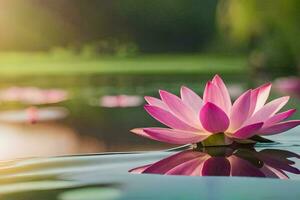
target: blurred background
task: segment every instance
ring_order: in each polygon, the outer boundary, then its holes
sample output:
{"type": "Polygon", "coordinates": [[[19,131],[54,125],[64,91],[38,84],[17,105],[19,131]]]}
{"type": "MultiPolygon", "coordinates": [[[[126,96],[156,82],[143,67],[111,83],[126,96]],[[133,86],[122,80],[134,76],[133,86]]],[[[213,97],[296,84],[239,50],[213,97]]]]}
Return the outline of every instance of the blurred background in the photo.
{"type": "MultiPolygon", "coordinates": [[[[119,151],[162,149],[170,146],[131,134],[129,130],[136,127],[146,127],[160,125],[143,110],[143,95],[158,96],[157,89],[164,89],[179,94],[180,85],[185,85],[202,94],[205,82],[217,73],[223,77],[231,92],[233,99],[248,87],[255,87],[262,83],[270,81],[274,83],[271,98],[282,95],[289,95],[293,97],[287,107],[299,107],[300,83],[299,79],[300,65],[300,0],[165,0],[47,0],[0,0],[0,160],[37,156],[44,156],[119,151]]],[[[295,117],[300,117],[298,112],[295,117]]]]}

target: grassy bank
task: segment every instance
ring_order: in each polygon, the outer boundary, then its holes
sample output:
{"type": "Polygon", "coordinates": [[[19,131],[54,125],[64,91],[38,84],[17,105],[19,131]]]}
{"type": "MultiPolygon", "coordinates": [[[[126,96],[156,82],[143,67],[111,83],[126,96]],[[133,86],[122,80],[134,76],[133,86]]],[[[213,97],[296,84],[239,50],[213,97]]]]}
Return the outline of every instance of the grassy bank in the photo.
{"type": "Polygon", "coordinates": [[[85,58],[78,56],[74,56],[58,57],[50,54],[36,53],[0,53],[0,75],[11,75],[15,76],[20,75],[46,75],[53,74],[57,75],[88,74],[125,74],[166,74],[179,73],[192,74],[196,73],[203,74],[211,74],[215,73],[226,74],[238,74],[247,72],[247,63],[245,57],[231,57],[207,55],[159,55],[143,56],[128,58],[114,58],[110,57],[90,58],[85,58]]]}

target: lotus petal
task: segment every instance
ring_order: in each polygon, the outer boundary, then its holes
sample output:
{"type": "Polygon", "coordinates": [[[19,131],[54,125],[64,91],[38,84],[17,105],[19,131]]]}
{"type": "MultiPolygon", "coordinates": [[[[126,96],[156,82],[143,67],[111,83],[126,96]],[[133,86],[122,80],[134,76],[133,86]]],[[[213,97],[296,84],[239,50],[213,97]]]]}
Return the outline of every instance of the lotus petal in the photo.
{"type": "Polygon", "coordinates": [[[171,112],[178,118],[191,126],[196,128],[201,129],[201,127],[198,120],[197,121],[197,116],[196,114],[191,108],[184,104],[182,100],[178,97],[177,96],[165,91],[161,90],[160,91],[160,95],[163,101],[168,107],[171,112]]]}
{"type": "MultiPolygon", "coordinates": [[[[284,159],[279,156],[285,156],[280,154],[290,153],[292,155],[294,154],[296,158],[300,156],[298,155],[291,152],[278,150],[277,152],[275,151],[273,156],[269,154],[269,156],[267,155],[265,151],[265,155],[263,151],[262,150],[262,155],[260,151],[259,153],[259,157],[263,160],[266,165],[272,166],[272,168],[275,168],[279,170],[282,170],[296,174],[300,174],[300,170],[290,165],[296,164],[294,162],[289,160],[285,158],[286,159],[284,159]]],[[[271,151],[273,150],[268,150],[271,151]]]]}
{"type": "Polygon", "coordinates": [[[197,134],[193,132],[184,131],[172,129],[162,128],[141,128],[143,129],[137,128],[139,129],[134,129],[130,131],[132,132],[142,136],[147,137],[151,139],[163,142],[174,144],[180,144],[197,143],[209,137],[209,134],[201,133],[197,134]]]}
{"type": "Polygon", "coordinates": [[[146,102],[150,105],[158,107],[167,111],[168,111],[168,107],[166,106],[164,102],[157,98],[148,96],[143,97],[145,98],[146,102]]]}
{"type": "Polygon", "coordinates": [[[290,164],[295,164],[295,162],[288,159],[288,158],[292,158],[294,157],[298,159],[300,159],[300,155],[296,153],[285,150],[271,149],[265,149],[259,152],[259,156],[264,158],[267,157],[278,160],[280,162],[282,162],[290,164]]]}
{"type": "Polygon", "coordinates": [[[181,89],[181,98],[184,104],[185,103],[187,105],[198,115],[203,104],[203,100],[194,92],[190,89],[184,86],[182,86],[181,89]]]}
{"type": "Polygon", "coordinates": [[[247,118],[249,114],[250,105],[251,101],[251,92],[249,89],[248,91],[241,95],[234,103],[232,107],[232,109],[230,117],[230,130],[235,130],[239,128],[244,123],[247,118]]]}
{"type": "Polygon", "coordinates": [[[225,107],[224,105],[221,92],[219,88],[213,83],[209,81],[206,85],[205,88],[203,96],[203,102],[205,103],[209,102],[214,104],[218,106],[220,108],[225,112],[227,110],[223,108],[225,107]]]}
{"type": "Polygon", "coordinates": [[[166,171],[166,175],[180,175],[195,176],[199,176],[201,171],[202,165],[204,160],[200,158],[195,158],[195,159],[185,162],[184,162],[168,171],[167,173],[166,171]]]}
{"type": "Polygon", "coordinates": [[[231,101],[230,95],[227,88],[222,79],[219,75],[215,75],[212,81],[212,83],[214,83],[220,90],[223,101],[224,107],[224,111],[227,113],[229,113],[231,109],[232,104],[231,101]]]}
{"type": "Polygon", "coordinates": [[[296,111],[296,109],[290,109],[290,110],[280,113],[277,114],[270,118],[265,122],[263,127],[268,127],[288,118],[293,115],[296,111]]]}
{"type": "Polygon", "coordinates": [[[143,172],[153,164],[149,164],[147,165],[146,165],[134,168],[130,170],[129,171],[129,172],[134,173],[140,174],[141,173],[145,173],[143,172]]]}
{"type": "Polygon", "coordinates": [[[158,107],[149,105],[145,105],[144,107],[147,112],[154,118],[165,125],[175,129],[185,130],[192,131],[198,131],[198,130],[190,126],[184,122],[179,119],[169,112],[158,107]]]}
{"type": "Polygon", "coordinates": [[[252,117],[247,120],[246,121],[244,125],[247,125],[260,122],[264,122],[271,117],[277,112],[288,102],[289,98],[287,95],[286,97],[282,97],[274,100],[268,103],[255,113],[252,117]]]}
{"type": "MultiPolygon", "coordinates": [[[[300,174],[300,170],[297,168],[289,165],[285,165],[282,163],[276,163],[280,165],[276,165],[276,164],[271,165],[273,169],[272,170],[274,173],[275,171],[273,170],[275,166],[275,168],[277,172],[281,172],[281,174],[286,174],[283,171],[289,172],[295,174],[300,174]]],[[[276,173],[277,175],[279,174],[277,173],[276,173]]]]}
{"type": "Polygon", "coordinates": [[[288,179],[288,176],[284,173],[281,171],[269,166],[265,165],[263,165],[260,169],[260,171],[264,174],[265,174],[266,177],[271,178],[287,179],[288,179]]]}
{"type": "Polygon", "coordinates": [[[262,121],[261,123],[252,124],[241,128],[231,135],[233,136],[233,137],[241,139],[246,139],[251,137],[256,134],[259,129],[263,126],[263,125],[262,121]]]}
{"type": "Polygon", "coordinates": [[[255,89],[256,90],[258,91],[256,104],[255,108],[254,113],[260,109],[264,106],[269,96],[272,84],[271,83],[267,83],[255,89]]]}
{"type": "Polygon", "coordinates": [[[166,173],[177,166],[181,164],[189,161],[195,159],[195,158],[200,159],[203,157],[207,157],[208,156],[204,153],[196,151],[188,150],[176,154],[161,160],[153,164],[144,171],[144,173],[166,174],[164,173],[166,173]]]}
{"type": "Polygon", "coordinates": [[[270,135],[277,134],[283,132],[284,132],[297,126],[300,125],[300,120],[291,120],[289,121],[281,122],[274,125],[270,126],[266,128],[264,128],[259,131],[259,135],[270,135]]]}
{"type": "Polygon", "coordinates": [[[224,157],[212,157],[205,161],[205,162],[203,165],[202,171],[202,175],[205,176],[229,176],[230,174],[230,162],[224,157]]]}
{"type": "Polygon", "coordinates": [[[250,102],[249,113],[248,118],[250,118],[252,116],[255,109],[258,95],[258,92],[260,91],[256,90],[251,90],[251,95],[250,102]]]}
{"type": "Polygon", "coordinates": [[[204,129],[212,133],[216,133],[225,132],[227,129],[229,125],[229,119],[225,112],[217,106],[215,104],[208,102],[202,108],[200,112],[200,120],[202,125],[204,129]]]}
{"type": "Polygon", "coordinates": [[[265,177],[265,174],[258,169],[255,165],[251,164],[252,163],[248,161],[233,155],[228,158],[231,164],[231,176],[248,176],[261,177],[265,177]]]}

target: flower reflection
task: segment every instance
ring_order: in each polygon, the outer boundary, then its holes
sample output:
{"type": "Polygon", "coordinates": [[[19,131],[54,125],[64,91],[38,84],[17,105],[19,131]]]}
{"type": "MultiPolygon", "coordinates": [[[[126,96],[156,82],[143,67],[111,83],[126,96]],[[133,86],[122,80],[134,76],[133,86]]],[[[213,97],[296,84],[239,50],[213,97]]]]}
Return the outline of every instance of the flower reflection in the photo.
{"type": "Polygon", "coordinates": [[[105,107],[111,107],[109,108],[118,107],[133,107],[141,105],[143,103],[143,99],[139,96],[133,95],[121,95],[111,96],[107,95],[100,98],[100,106],[105,107]]]}
{"type": "Polygon", "coordinates": [[[12,87],[7,89],[0,91],[0,100],[3,101],[14,101],[32,105],[49,104],[56,103],[64,101],[68,99],[68,94],[65,90],[59,89],[42,89],[35,87],[12,87]]]}
{"type": "Polygon", "coordinates": [[[138,167],[129,171],[133,173],[147,173],[152,174],[175,175],[198,176],[239,176],[262,177],[285,179],[289,178],[286,172],[296,174],[300,173],[299,169],[293,166],[296,163],[288,158],[295,158],[299,160],[300,156],[297,154],[289,151],[273,149],[265,149],[258,152],[253,148],[240,148],[218,147],[209,147],[201,151],[191,150],[186,150],[149,165],[138,167]]]}
{"type": "Polygon", "coordinates": [[[280,78],[276,80],[274,84],[275,88],[278,91],[283,94],[285,94],[297,97],[298,98],[300,98],[300,78],[296,77],[286,77],[284,78],[280,78]]]}
{"type": "Polygon", "coordinates": [[[32,107],[26,108],[28,109],[14,110],[4,111],[0,112],[0,122],[13,123],[28,123],[26,122],[33,123],[39,122],[52,121],[59,120],[64,118],[68,115],[69,111],[66,108],[62,107],[48,107],[42,108],[32,107]]]}

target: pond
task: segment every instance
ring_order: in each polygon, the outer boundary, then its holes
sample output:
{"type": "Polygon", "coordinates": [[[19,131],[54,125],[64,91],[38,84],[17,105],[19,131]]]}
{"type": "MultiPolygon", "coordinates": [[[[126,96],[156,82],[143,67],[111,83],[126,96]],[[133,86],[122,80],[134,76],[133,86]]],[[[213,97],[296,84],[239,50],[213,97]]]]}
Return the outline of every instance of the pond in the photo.
{"type": "MultiPolygon", "coordinates": [[[[27,157],[76,154],[87,153],[141,150],[155,150],[175,147],[139,137],[129,132],[132,128],[160,125],[146,113],[143,108],[144,101],[142,96],[158,96],[158,89],[164,89],[178,94],[181,85],[185,85],[202,94],[205,82],[211,78],[214,74],[170,74],[166,75],[160,74],[135,75],[125,74],[115,75],[106,74],[104,75],[52,75],[34,76],[26,75],[18,77],[11,76],[3,77],[1,91],[12,90],[12,87],[19,87],[18,93],[31,87],[36,87],[44,89],[49,89],[53,88],[65,91],[68,95],[68,99],[57,103],[47,103],[35,106],[38,110],[28,109],[34,103],[18,101],[17,102],[9,101],[5,98],[1,100],[0,127],[0,147],[1,151],[0,160],[27,157]],[[37,115],[37,123],[28,123],[28,117],[37,115]],[[11,150],[11,145],[16,145],[20,148],[11,150]],[[46,117],[52,113],[53,117],[46,117]],[[106,101],[112,105],[107,105],[106,101]]],[[[237,96],[248,87],[257,83],[245,74],[230,73],[223,76],[233,96],[237,96]]],[[[293,98],[287,107],[299,107],[298,99],[293,98]]],[[[25,97],[31,99],[36,99],[38,95],[31,95],[29,90],[29,95],[23,92],[25,97]]],[[[281,95],[272,90],[272,98],[281,95]]],[[[296,112],[295,119],[300,114],[296,112]]]]}
{"type": "MultiPolygon", "coordinates": [[[[181,85],[189,86],[200,94],[206,81],[211,78],[212,74],[181,74],[115,75],[107,75],[39,76],[5,77],[1,85],[1,92],[23,91],[25,98],[18,96],[17,102],[2,98],[1,103],[2,107],[0,115],[0,161],[0,199],[11,200],[51,199],[68,200],[125,199],[296,199],[300,198],[299,185],[299,167],[300,141],[298,133],[300,128],[295,128],[284,134],[270,137],[276,143],[262,143],[248,149],[240,148],[209,147],[192,151],[190,146],[179,147],[150,140],[132,134],[128,131],[133,128],[160,125],[143,110],[143,95],[158,96],[157,89],[165,89],[178,94],[181,85]],[[61,101],[57,101],[42,103],[23,101],[28,98],[27,92],[33,90],[43,94],[48,92],[53,88],[58,91],[64,91],[68,96],[61,101]],[[120,153],[100,153],[102,152],[122,152],[120,153]],[[29,158],[27,157],[46,157],[47,158],[29,158]]],[[[250,86],[258,84],[246,74],[224,74],[224,78],[233,96],[237,96],[250,86]]],[[[299,100],[293,98],[286,107],[299,107],[299,100]]],[[[271,99],[283,95],[273,90],[271,99]]],[[[293,118],[299,118],[298,112],[293,118]]]]}
{"type": "Polygon", "coordinates": [[[299,166],[300,141],[296,135],[300,130],[298,128],[274,139],[278,142],[274,144],[258,144],[253,148],[244,148],[231,149],[227,147],[209,147],[196,151],[190,150],[190,145],[164,151],[129,152],[117,153],[104,153],[79,156],[70,156],[46,158],[22,159],[9,162],[2,162],[0,168],[0,199],[21,200],[40,199],[51,200],[55,199],[62,200],[89,200],[104,199],[108,200],[119,199],[239,199],[298,199],[300,195],[299,186],[299,166]],[[208,167],[205,171],[202,164],[204,156],[208,167]],[[230,166],[230,172],[226,173],[226,161],[230,166]]]}

